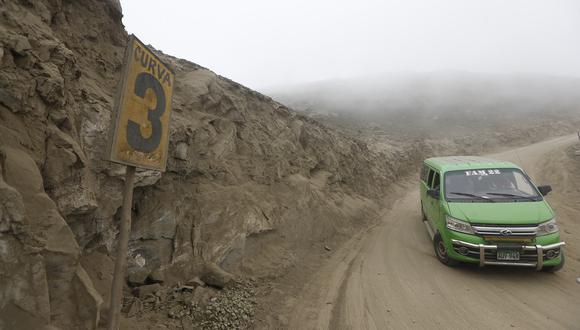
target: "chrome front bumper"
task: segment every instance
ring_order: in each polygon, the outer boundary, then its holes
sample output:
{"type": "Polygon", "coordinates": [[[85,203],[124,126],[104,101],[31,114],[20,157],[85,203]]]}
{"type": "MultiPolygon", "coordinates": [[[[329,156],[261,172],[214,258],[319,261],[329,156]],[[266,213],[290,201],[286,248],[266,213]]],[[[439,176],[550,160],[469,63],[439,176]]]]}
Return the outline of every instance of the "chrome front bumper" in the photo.
{"type": "Polygon", "coordinates": [[[497,251],[498,247],[497,245],[475,244],[454,239],[451,239],[453,245],[457,245],[479,250],[479,266],[492,265],[502,265],[517,266],[536,267],[537,270],[541,270],[544,263],[544,251],[546,251],[560,248],[565,245],[565,242],[561,242],[548,245],[522,245],[521,248],[524,251],[535,251],[537,255],[536,262],[520,262],[498,261],[486,260],[485,253],[487,251],[497,251]]]}

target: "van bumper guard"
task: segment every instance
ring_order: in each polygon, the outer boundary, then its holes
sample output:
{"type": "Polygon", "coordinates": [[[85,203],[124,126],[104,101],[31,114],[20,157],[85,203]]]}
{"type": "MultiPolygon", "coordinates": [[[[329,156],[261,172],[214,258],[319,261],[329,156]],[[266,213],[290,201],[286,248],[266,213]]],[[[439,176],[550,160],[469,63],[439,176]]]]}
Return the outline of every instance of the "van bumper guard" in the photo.
{"type": "Polygon", "coordinates": [[[451,240],[453,244],[479,250],[479,265],[482,267],[486,265],[504,265],[515,266],[536,267],[537,270],[541,270],[544,263],[544,251],[546,251],[560,248],[565,246],[565,242],[561,242],[548,245],[522,245],[520,250],[527,251],[535,251],[537,254],[537,258],[536,262],[520,262],[500,261],[486,260],[485,253],[487,251],[498,251],[498,245],[476,244],[454,239],[451,240]]]}

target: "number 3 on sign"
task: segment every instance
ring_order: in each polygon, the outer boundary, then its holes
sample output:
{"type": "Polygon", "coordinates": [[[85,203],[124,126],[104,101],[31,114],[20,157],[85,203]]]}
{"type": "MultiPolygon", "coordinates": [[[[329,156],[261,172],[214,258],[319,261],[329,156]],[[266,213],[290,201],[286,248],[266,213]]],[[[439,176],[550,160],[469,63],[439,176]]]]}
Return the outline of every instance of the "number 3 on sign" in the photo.
{"type": "Polygon", "coordinates": [[[126,60],[122,87],[116,102],[116,113],[111,145],[110,160],[116,162],[128,165],[164,171],[166,166],[169,135],[169,124],[174,81],[174,72],[135,37],[131,36],[126,54],[126,60]]]}
{"type": "Polygon", "coordinates": [[[128,121],[127,132],[127,141],[134,149],[145,153],[149,153],[155,150],[160,144],[163,128],[160,118],[165,112],[166,103],[164,91],[162,86],[154,76],[146,72],[142,72],[137,77],[135,82],[134,94],[145,99],[146,90],[151,89],[154,91],[156,99],[156,108],[148,110],[148,119],[151,125],[151,134],[148,138],[143,137],[139,124],[131,120],[128,121]]]}

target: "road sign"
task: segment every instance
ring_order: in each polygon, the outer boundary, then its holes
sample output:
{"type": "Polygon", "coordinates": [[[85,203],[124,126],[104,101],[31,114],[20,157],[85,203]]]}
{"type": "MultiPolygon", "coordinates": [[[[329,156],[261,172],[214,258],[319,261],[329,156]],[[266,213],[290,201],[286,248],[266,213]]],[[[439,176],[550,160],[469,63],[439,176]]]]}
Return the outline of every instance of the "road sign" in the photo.
{"type": "Polygon", "coordinates": [[[166,167],[169,137],[169,128],[174,82],[174,72],[166,65],[141,42],[131,34],[125,55],[125,64],[121,87],[116,99],[115,108],[116,113],[110,148],[109,160],[127,165],[116,259],[111,289],[108,325],[109,330],[119,330],[119,316],[121,308],[128,244],[131,227],[131,211],[135,172],[135,167],[164,171],[166,167]]]}
{"type": "Polygon", "coordinates": [[[169,128],[174,82],[174,72],[140,41],[131,34],[126,52],[122,86],[116,101],[116,116],[110,149],[109,159],[114,162],[132,166],[164,171],[166,167],[169,137],[169,128]]]}

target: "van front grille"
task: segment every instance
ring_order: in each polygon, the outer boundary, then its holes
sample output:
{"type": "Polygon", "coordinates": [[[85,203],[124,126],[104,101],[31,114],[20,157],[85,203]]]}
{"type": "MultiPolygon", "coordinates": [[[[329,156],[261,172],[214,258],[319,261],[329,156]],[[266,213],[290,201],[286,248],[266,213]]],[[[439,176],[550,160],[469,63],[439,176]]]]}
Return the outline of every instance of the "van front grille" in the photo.
{"type": "Polygon", "coordinates": [[[520,238],[534,237],[536,236],[537,226],[523,225],[525,226],[514,226],[486,225],[471,225],[476,234],[483,236],[488,236],[520,238]]]}

